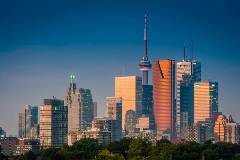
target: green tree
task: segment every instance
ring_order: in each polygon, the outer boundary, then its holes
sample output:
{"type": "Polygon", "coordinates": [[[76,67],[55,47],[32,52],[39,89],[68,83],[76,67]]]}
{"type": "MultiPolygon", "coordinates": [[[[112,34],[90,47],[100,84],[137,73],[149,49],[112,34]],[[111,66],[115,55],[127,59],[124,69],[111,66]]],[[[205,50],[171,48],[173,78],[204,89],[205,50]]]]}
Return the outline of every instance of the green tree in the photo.
{"type": "Polygon", "coordinates": [[[137,139],[133,139],[128,151],[127,152],[127,157],[131,159],[131,158],[136,159],[140,159],[148,157],[148,154],[151,149],[151,142],[146,139],[142,139],[138,138],[137,139]]]}
{"type": "Polygon", "coordinates": [[[24,159],[27,160],[36,160],[36,158],[37,158],[35,154],[30,150],[31,151],[26,152],[24,155],[24,159]]]}
{"type": "Polygon", "coordinates": [[[131,144],[133,139],[131,138],[125,138],[127,137],[120,139],[120,141],[111,142],[107,144],[106,149],[111,152],[115,154],[117,153],[124,156],[125,158],[127,155],[126,151],[129,150],[130,144],[131,144]]]}
{"type": "Polygon", "coordinates": [[[218,154],[215,150],[211,149],[207,149],[202,152],[202,156],[205,157],[202,159],[207,160],[213,160],[218,159],[218,154]]]}

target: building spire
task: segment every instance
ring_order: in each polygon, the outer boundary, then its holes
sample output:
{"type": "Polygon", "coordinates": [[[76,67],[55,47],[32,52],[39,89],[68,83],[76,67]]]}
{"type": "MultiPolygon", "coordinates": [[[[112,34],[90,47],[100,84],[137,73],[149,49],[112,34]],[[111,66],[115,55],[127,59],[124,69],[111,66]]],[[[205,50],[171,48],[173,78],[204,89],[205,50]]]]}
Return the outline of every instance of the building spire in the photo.
{"type": "Polygon", "coordinates": [[[151,66],[149,59],[148,61],[147,50],[147,29],[146,14],[146,10],[144,13],[144,40],[143,38],[144,42],[144,52],[143,57],[139,65],[140,71],[144,72],[143,73],[143,78],[142,83],[143,85],[147,85],[148,83],[148,71],[152,70],[151,69],[152,64],[151,66]]]}
{"type": "Polygon", "coordinates": [[[144,18],[144,55],[143,60],[148,61],[147,52],[147,26],[146,15],[146,11],[145,9],[144,18]]]}
{"type": "Polygon", "coordinates": [[[70,83],[71,88],[71,92],[74,92],[74,88],[73,79],[75,76],[74,77],[73,72],[70,76],[71,80],[71,85],[70,83]]]}

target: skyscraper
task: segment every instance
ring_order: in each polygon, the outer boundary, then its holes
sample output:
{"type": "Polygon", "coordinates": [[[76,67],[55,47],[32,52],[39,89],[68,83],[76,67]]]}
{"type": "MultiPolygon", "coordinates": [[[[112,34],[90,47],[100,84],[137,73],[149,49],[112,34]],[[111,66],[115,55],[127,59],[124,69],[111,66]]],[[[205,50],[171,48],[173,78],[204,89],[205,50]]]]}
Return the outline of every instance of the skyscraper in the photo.
{"type": "Polygon", "coordinates": [[[162,131],[171,135],[171,139],[173,138],[174,134],[174,114],[175,98],[174,100],[175,92],[175,61],[173,60],[157,60],[153,62],[153,111],[155,119],[156,127],[157,131],[162,131]]]}
{"type": "Polygon", "coordinates": [[[37,106],[33,106],[33,107],[29,105],[27,105],[25,109],[24,108],[23,112],[18,114],[18,137],[25,138],[32,138],[31,135],[31,128],[34,127],[35,124],[38,124],[38,108],[37,106]]]}
{"type": "Polygon", "coordinates": [[[90,90],[88,89],[80,88],[76,88],[76,84],[74,83],[73,82],[74,75],[72,73],[71,78],[71,83],[69,83],[64,96],[64,105],[67,106],[68,106],[68,131],[72,131],[85,130],[91,129],[92,125],[92,121],[94,118],[94,109],[92,95],[90,90]]]}
{"type": "Polygon", "coordinates": [[[194,85],[194,123],[196,123],[199,121],[203,121],[207,118],[210,118],[215,117],[219,114],[218,111],[218,83],[216,82],[195,82],[194,85]]]}
{"type": "Polygon", "coordinates": [[[97,117],[97,102],[93,102],[94,110],[94,118],[97,117]]]}
{"type": "Polygon", "coordinates": [[[186,60],[181,62],[177,62],[177,83],[176,112],[176,127],[177,137],[180,137],[180,133],[186,132],[185,131],[185,127],[188,126],[192,125],[194,120],[194,82],[200,82],[201,80],[201,64],[200,62],[196,62],[193,60],[186,60]]]}
{"type": "Polygon", "coordinates": [[[44,105],[40,105],[40,144],[42,148],[57,147],[59,147],[63,145],[65,140],[65,136],[67,135],[68,131],[68,107],[64,105],[63,100],[59,100],[54,98],[55,99],[44,99],[44,105]]]}
{"type": "Polygon", "coordinates": [[[147,50],[147,29],[146,16],[146,12],[145,10],[144,19],[144,54],[140,64],[139,63],[140,71],[144,72],[143,73],[143,85],[147,85],[148,83],[148,71],[152,70],[151,69],[151,65],[152,66],[149,60],[148,61],[147,50]]]}
{"type": "Polygon", "coordinates": [[[119,121],[119,125],[122,126],[122,97],[106,97],[106,113],[107,117],[113,118],[113,120],[117,120],[119,121]]]}
{"type": "Polygon", "coordinates": [[[122,97],[122,128],[124,128],[125,118],[126,111],[131,109],[132,110],[136,111],[137,116],[141,116],[142,112],[142,78],[137,76],[125,76],[121,77],[115,77],[115,97],[122,97]]]}

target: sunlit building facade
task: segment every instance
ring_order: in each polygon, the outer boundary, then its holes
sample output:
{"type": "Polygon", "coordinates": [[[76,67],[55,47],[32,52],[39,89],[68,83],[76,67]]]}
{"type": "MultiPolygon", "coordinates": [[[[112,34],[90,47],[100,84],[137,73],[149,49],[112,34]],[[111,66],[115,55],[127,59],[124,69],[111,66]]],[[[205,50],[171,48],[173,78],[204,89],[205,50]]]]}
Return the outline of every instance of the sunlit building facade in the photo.
{"type": "Polygon", "coordinates": [[[82,88],[76,88],[76,84],[74,83],[73,82],[73,78],[71,77],[72,78],[72,82],[68,84],[68,86],[64,95],[64,105],[67,106],[68,106],[68,131],[72,131],[85,130],[91,129],[92,125],[92,121],[94,118],[94,111],[95,111],[92,97],[91,90],[82,88]]]}
{"type": "Polygon", "coordinates": [[[138,117],[140,117],[142,113],[142,78],[137,76],[124,76],[120,77],[115,77],[115,97],[122,97],[122,127],[124,130],[125,119],[125,115],[127,110],[134,110],[136,113],[138,117]]]}
{"type": "Polygon", "coordinates": [[[207,118],[217,117],[215,116],[218,115],[218,83],[216,82],[195,82],[194,85],[194,123],[196,123],[199,121],[203,121],[207,118]]]}
{"type": "Polygon", "coordinates": [[[68,131],[68,107],[64,105],[63,100],[53,99],[44,99],[44,105],[40,105],[40,142],[41,148],[58,147],[62,146],[64,144],[65,140],[65,136],[67,135],[68,131]]]}
{"type": "Polygon", "coordinates": [[[159,131],[163,131],[170,134],[172,139],[174,135],[174,121],[175,95],[175,61],[173,60],[158,60],[153,62],[153,109],[155,120],[156,125],[156,129],[159,131]]]}
{"type": "Polygon", "coordinates": [[[177,78],[176,76],[177,81],[176,88],[177,88],[176,97],[176,129],[177,137],[180,137],[180,134],[185,132],[185,127],[188,126],[192,125],[194,121],[194,82],[200,82],[201,80],[201,64],[200,62],[196,62],[193,60],[186,60],[181,62],[177,62],[177,78]]]}
{"type": "Polygon", "coordinates": [[[219,115],[215,123],[214,130],[214,137],[216,142],[223,141],[224,141],[225,133],[225,128],[227,121],[226,116],[222,115],[219,115]]]}
{"type": "Polygon", "coordinates": [[[109,117],[113,119],[113,120],[117,120],[119,122],[119,126],[122,126],[122,98],[120,97],[106,97],[106,113],[107,117],[109,117]]]}

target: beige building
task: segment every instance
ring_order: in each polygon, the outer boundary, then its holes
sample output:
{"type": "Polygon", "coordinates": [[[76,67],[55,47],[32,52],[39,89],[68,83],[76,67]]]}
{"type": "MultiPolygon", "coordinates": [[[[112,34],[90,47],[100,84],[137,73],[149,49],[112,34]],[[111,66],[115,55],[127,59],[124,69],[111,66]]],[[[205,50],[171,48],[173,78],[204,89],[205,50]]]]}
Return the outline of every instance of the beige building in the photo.
{"type": "Polygon", "coordinates": [[[136,127],[137,128],[140,130],[138,131],[149,130],[149,117],[139,117],[141,118],[137,118],[137,122],[136,127]]]}
{"type": "Polygon", "coordinates": [[[118,120],[120,126],[122,126],[122,98],[120,97],[106,97],[106,115],[114,120],[118,120]]]}
{"type": "Polygon", "coordinates": [[[131,110],[136,111],[137,116],[140,116],[142,112],[142,78],[137,76],[124,76],[120,77],[115,77],[115,97],[122,97],[122,128],[124,128],[125,119],[125,115],[127,110],[131,110]]]}
{"type": "Polygon", "coordinates": [[[194,123],[196,123],[199,121],[203,121],[207,118],[209,118],[216,117],[216,116],[218,113],[218,83],[216,82],[195,82],[194,85],[194,123]]]}
{"type": "Polygon", "coordinates": [[[98,139],[98,143],[102,143],[101,144],[106,142],[110,142],[111,140],[111,132],[109,131],[101,131],[97,129],[90,129],[92,130],[84,131],[70,131],[67,136],[67,140],[68,140],[67,144],[70,146],[76,141],[80,140],[84,138],[91,138],[98,139]]]}

